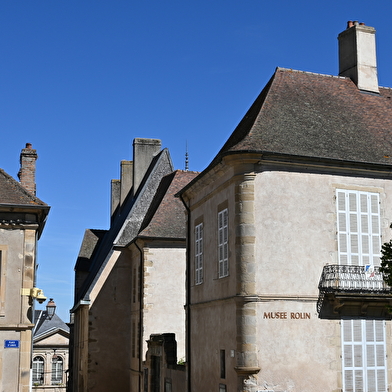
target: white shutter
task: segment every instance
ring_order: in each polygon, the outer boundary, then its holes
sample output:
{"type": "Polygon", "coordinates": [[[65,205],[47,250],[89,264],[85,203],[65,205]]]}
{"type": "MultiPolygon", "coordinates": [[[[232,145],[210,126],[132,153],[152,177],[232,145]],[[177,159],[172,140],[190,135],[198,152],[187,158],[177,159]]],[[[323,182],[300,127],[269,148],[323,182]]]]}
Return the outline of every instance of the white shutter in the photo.
{"type": "Polygon", "coordinates": [[[343,359],[342,363],[343,367],[343,392],[387,392],[386,385],[387,385],[386,366],[385,325],[383,320],[358,320],[342,320],[342,347],[343,359]]]}
{"type": "Polygon", "coordinates": [[[368,264],[375,265],[379,265],[380,261],[381,240],[380,235],[380,224],[379,193],[373,193],[340,189],[336,191],[337,207],[338,242],[339,264],[344,265],[364,265],[368,264]]]}

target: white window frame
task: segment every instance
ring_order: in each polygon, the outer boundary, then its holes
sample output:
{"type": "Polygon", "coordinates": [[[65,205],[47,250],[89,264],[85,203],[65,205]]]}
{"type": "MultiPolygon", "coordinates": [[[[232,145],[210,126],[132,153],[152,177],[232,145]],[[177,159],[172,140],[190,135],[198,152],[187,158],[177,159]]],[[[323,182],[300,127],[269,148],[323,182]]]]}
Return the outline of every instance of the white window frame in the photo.
{"type": "Polygon", "coordinates": [[[201,223],[195,226],[195,284],[197,285],[203,283],[203,223],[201,223]]]}
{"type": "Polygon", "coordinates": [[[362,319],[348,320],[344,319],[341,324],[342,348],[343,389],[343,392],[387,392],[387,373],[385,320],[360,320],[362,319]]]}
{"type": "Polygon", "coordinates": [[[64,364],[63,358],[59,356],[57,356],[57,360],[52,360],[51,366],[52,364],[51,381],[51,385],[58,385],[63,384],[63,380],[64,364]]]}
{"type": "Polygon", "coordinates": [[[228,209],[226,208],[218,212],[218,274],[219,278],[223,278],[229,275],[228,254],[228,209]]]}
{"type": "Polygon", "coordinates": [[[43,385],[45,382],[44,370],[45,366],[45,362],[44,358],[40,355],[36,355],[33,359],[32,368],[32,379],[33,385],[36,384],[43,385]]]}

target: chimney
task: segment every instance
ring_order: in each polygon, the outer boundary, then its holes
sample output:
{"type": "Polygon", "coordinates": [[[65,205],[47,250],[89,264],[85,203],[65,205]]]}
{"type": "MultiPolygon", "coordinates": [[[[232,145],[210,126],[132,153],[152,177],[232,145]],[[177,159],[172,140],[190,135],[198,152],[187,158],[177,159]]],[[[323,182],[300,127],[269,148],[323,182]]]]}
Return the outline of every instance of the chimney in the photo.
{"type": "Polygon", "coordinates": [[[112,181],[111,179],[111,216],[113,219],[113,215],[119,205],[120,201],[120,196],[121,182],[122,181],[113,179],[112,181]]]}
{"type": "Polygon", "coordinates": [[[150,165],[154,157],[160,152],[161,148],[161,141],[158,139],[149,139],[135,138],[133,144],[133,195],[135,195],[150,165]]]}
{"type": "Polygon", "coordinates": [[[347,24],[347,29],[338,35],[339,45],[339,75],[342,76],[350,77],[360,90],[377,93],[379,93],[378,84],[376,60],[375,28],[366,26],[362,23],[349,21],[347,24]]]}
{"type": "Polygon", "coordinates": [[[18,177],[22,186],[28,191],[35,196],[36,194],[35,171],[36,173],[36,161],[38,157],[36,150],[32,148],[32,144],[26,142],[26,147],[21,150],[20,159],[20,169],[18,173],[18,177]]]}
{"type": "Polygon", "coordinates": [[[133,185],[133,161],[130,161],[122,160],[120,164],[121,166],[121,175],[120,180],[121,178],[120,200],[120,205],[122,205],[125,199],[129,193],[133,185]]]}

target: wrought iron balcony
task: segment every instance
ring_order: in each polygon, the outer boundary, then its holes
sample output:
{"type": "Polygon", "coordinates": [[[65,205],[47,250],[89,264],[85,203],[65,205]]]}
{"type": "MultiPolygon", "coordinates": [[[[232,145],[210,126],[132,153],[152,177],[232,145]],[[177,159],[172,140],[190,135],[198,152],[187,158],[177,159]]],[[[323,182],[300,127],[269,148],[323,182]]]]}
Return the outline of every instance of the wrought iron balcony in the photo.
{"type": "Polygon", "coordinates": [[[317,309],[319,313],[328,305],[334,314],[341,313],[341,309],[345,306],[350,308],[352,312],[356,313],[351,309],[360,307],[362,315],[367,312],[368,307],[377,308],[377,313],[388,313],[386,308],[392,304],[392,289],[383,281],[383,275],[380,271],[378,266],[336,265],[325,265],[319,283],[319,296],[317,305],[317,309]]]}

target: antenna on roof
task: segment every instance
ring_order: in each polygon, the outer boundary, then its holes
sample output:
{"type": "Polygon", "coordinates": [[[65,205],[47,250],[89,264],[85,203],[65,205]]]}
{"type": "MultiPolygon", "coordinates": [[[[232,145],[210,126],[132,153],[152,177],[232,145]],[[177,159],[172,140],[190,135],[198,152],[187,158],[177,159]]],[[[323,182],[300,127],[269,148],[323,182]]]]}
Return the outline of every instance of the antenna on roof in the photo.
{"type": "Polygon", "coordinates": [[[188,153],[187,142],[186,140],[186,146],[185,161],[185,171],[188,171],[189,169],[189,162],[188,155],[189,157],[188,153]]]}

